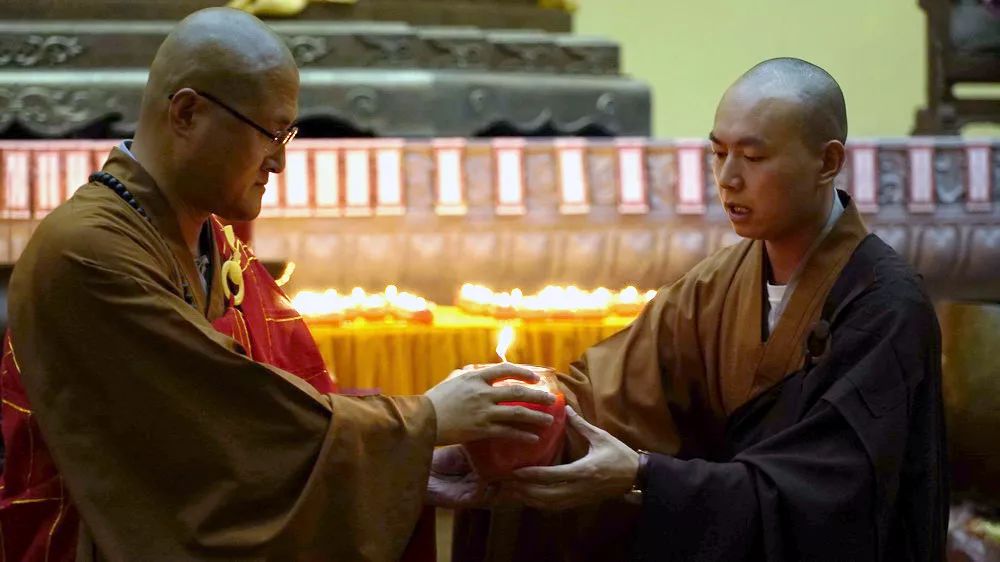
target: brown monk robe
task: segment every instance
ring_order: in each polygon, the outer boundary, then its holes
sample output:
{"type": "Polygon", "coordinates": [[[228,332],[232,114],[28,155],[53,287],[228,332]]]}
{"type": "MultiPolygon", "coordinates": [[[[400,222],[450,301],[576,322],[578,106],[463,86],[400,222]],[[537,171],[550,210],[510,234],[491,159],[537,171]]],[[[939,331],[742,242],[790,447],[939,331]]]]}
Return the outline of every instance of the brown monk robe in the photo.
{"type": "Polygon", "coordinates": [[[464,375],[438,385],[424,396],[359,398],[322,393],[295,374],[251,360],[237,343],[210,324],[224,312],[219,264],[213,264],[207,277],[199,273],[196,256],[213,254],[201,236],[212,213],[235,221],[255,218],[269,174],[283,171],[285,143],[293,137],[299,84],[293,58],[282,40],[252,16],[229,9],[208,9],[186,18],[166,39],[152,64],[134,142],[114,151],[103,172],[42,221],[17,262],[10,285],[10,349],[41,434],[65,486],[57,491],[77,508],[81,522],[76,560],[398,560],[420,515],[434,446],[499,435],[525,438],[522,423],[537,424],[552,420],[498,405],[505,401],[552,402],[548,393],[494,389],[488,381],[522,370],[505,367],[464,375]]]}
{"type": "Polygon", "coordinates": [[[17,265],[11,286],[11,328],[13,351],[43,434],[83,520],[77,560],[87,560],[98,544],[101,557],[113,560],[135,559],[138,552],[166,561],[201,556],[228,559],[250,556],[277,559],[351,559],[364,552],[367,558],[389,560],[401,554],[419,515],[435,438],[434,409],[424,397],[359,399],[319,393],[298,377],[250,360],[209,324],[225,311],[218,283],[212,286],[216,298],[207,298],[192,260],[176,257],[187,250],[153,181],[116,148],[105,169],[126,184],[152,221],[146,220],[108,188],[95,183],[85,186],[41,225],[17,265]],[[191,307],[177,289],[186,283],[195,301],[191,307]]]}
{"type": "MultiPolygon", "coordinates": [[[[211,280],[206,300],[208,307],[206,318],[218,332],[234,339],[240,352],[256,361],[283,369],[301,378],[321,394],[337,393],[336,385],[328,373],[306,325],[249,249],[240,242],[228,239],[218,221],[213,219],[205,228],[203,241],[208,259],[206,278],[211,280]],[[223,293],[224,274],[220,266],[236,252],[244,277],[227,298],[223,293]],[[224,313],[220,313],[220,303],[225,304],[224,313]]],[[[79,517],[34,420],[14,355],[5,342],[4,356],[0,366],[0,396],[3,400],[3,431],[9,443],[7,468],[0,479],[0,541],[3,557],[23,561],[66,562],[76,560],[79,517]]],[[[162,209],[164,203],[158,191],[131,156],[126,155],[130,141],[113,150],[103,171],[117,178],[124,178],[143,201],[151,201],[143,209],[162,209]]],[[[426,510],[405,551],[404,560],[415,562],[432,562],[435,558],[433,511],[426,510]]],[[[163,225],[167,217],[157,217],[156,222],[163,225]]]]}
{"type": "Polygon", "coordinates": [[[581,435],[566,465],[521,469],[508,485],[514,496],[530,506],[562,513],[494,511],[490,541],[475,549],[475,524],[467,519],[458,534],[460,560],[655,560],[718,561],[767,560],[942,561],[948,502],[942,416],[940,339],[933,307],[906,261],[866,229],[852,200],[831,186],[843,163],[847,123],[843,96],[832,77],[814,65],[794,59],[779,59],[759,64],[733,85],[720,103],[711,137],[719,194],[742,241],[709,257],[672,285],[663,288],[630,327],[589,349],[562,379],[567,399],[591,423],[570,415],[571,425],[581,435]]]}

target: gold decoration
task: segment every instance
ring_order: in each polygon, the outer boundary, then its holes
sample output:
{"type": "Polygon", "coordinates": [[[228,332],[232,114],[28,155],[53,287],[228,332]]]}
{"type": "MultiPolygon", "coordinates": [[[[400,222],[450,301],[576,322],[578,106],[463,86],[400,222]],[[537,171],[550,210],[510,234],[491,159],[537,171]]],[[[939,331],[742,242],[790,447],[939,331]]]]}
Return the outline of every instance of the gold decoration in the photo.
{"type": "Polygon", "coordinates": [[[241,305],[245,294],[245,287],[243,282],[242,267],[242,242],[236,238],[232,225],[225,225],[223,228],[226,240],[231,250],[231,257],[222,264],[221,272],[224,294],[227,299],[232,299],[235,306],[241,305]],[[230,285],[236,287],[236,293],[232,292],[230,285]]]}
{"type": "Polygon", "coordinates": [[[356,4],[358,0],[231,0],[226,6],[245,11],[256,16],[277,17],[292,17],[300,14],[312,3],[356,4]]]}
{"type": "Polygon", "coordinates": [[[577,0],[539,0],[539,6],[543,8],[552,9],[559,9],[573,14],[579,7],[577,0]]]}

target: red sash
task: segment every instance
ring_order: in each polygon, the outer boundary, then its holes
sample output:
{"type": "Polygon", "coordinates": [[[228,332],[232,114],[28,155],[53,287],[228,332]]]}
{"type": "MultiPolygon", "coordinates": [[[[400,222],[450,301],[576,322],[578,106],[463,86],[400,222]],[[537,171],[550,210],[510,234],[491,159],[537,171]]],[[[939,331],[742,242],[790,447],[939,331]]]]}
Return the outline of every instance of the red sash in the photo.
{"type": "Polygon", "coordinates": [[[277,367],[299,376],[323,394],[338,392],[337,386],[329,374],[307,326],[290,301],[248,246],[234,236],[232,242],[228,240],[222,224],[213,217],[211,221],[223,268],[221,282],[228,282],[226,313],[212,324],[215,328],[240,343],[248,356],[256,361],[277,367]],[[239,272],[227,275],[227,269],[233,270],[237,267],[226,268],[226,263],[232,259],[234,253],[238,254],[239,272]],[[233,277],[241,278],[242,294],[237,284],[232,282],[233,277]]]}
{"type": "MultiPolygon", "coordinates": [[[[26,562],[72,562],[75,558],[79,518],[44,442],[21,383],[20,372],[6,335],[3,341],[3,356],[0,362],[0,396],[2,400],[2,427],[6,453],[4,471],[0,479],[0,549],[5,559],[26,562]]],[[[242,277],[242,292],[232,283],[228,284],[226,313],[212,324],[218,331],[235,339],[251,359],[277,367],[301,377],[321,393],[337,393],[337,385],[329,374],[307,326],[288,299],[250,249],[237,239],[230,243],[220,222],[212,217],[211,222],[221,259],[225,264],[238,252],[238,274],[236,263],[227,267],[222,278],[242,277]]],[[[403,559],[410,562],[427,562],[435,560],[435,541],[433,511],[428,509],[424,513],[403,559]]]]}

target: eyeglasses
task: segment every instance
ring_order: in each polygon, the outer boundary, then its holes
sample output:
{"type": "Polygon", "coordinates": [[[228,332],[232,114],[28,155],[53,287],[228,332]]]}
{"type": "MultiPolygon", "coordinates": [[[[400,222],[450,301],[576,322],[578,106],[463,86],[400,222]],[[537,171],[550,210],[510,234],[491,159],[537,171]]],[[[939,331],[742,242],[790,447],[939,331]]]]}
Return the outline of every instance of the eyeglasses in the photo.
{"type": "MultiPolygon", "coordinates": [[[[196,94],[209,100],[227,111],[234,117],[250,126],[271,140],[271,142],[280,147],[285,145],[295,138],[298,133],[298,127],[293,124],[286,129],[276,132],[271,131],[255,122],[238,111],[214,96],[204,92],[192,89],[196,94]]],[[[168,95],[168,100],[172,100],[175,94],[168,95]]]]}

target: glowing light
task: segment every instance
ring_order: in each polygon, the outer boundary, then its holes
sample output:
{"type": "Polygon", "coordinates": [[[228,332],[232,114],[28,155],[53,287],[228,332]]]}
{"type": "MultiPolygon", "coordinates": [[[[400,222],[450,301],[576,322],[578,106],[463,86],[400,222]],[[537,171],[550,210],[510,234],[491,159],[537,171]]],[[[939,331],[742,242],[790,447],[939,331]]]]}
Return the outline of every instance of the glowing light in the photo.
{"type": "Polygon", "coordinates": [[[395,285],[390,285],[381,293],[369,294],[359,287],[355,287],[348,295],[342,295],[332,288],[323,292],[299,291],[292,300],[292,305],[305,317],[324,317],[331,320],[350,319],[360,317],[370,320],[380,320],[390,318],[428,322],[433,318],[431,310],[434,305],[423,298],[410,293],[401,291],[395,285]]]}
{"type": "Polygon", "coordinates": [[[610,315],[633,316],[639,313],[644,305],[656,295],[655,291],[641,292],[632,285],[615,293],[603,286],[591,291],[582,289],[574,285],[564,286],[548,285],[537,293],[525,295],[519,287],[509,292],[496,292],[485,286],[473,284],[464,284],[459,293],[457,305],[469,314],[489,315],[499,319],[511,318],[540,319],[602,318],[610,315]]]}
{"type": "Polygon", "coordinates": [[[498,344],[496,350],[497,354],[503,362],[507,362],[506,354],[514,340],[515,334],[513,327],[509,326],[505,326],[500,332],[498,339],[498,344]]]}

